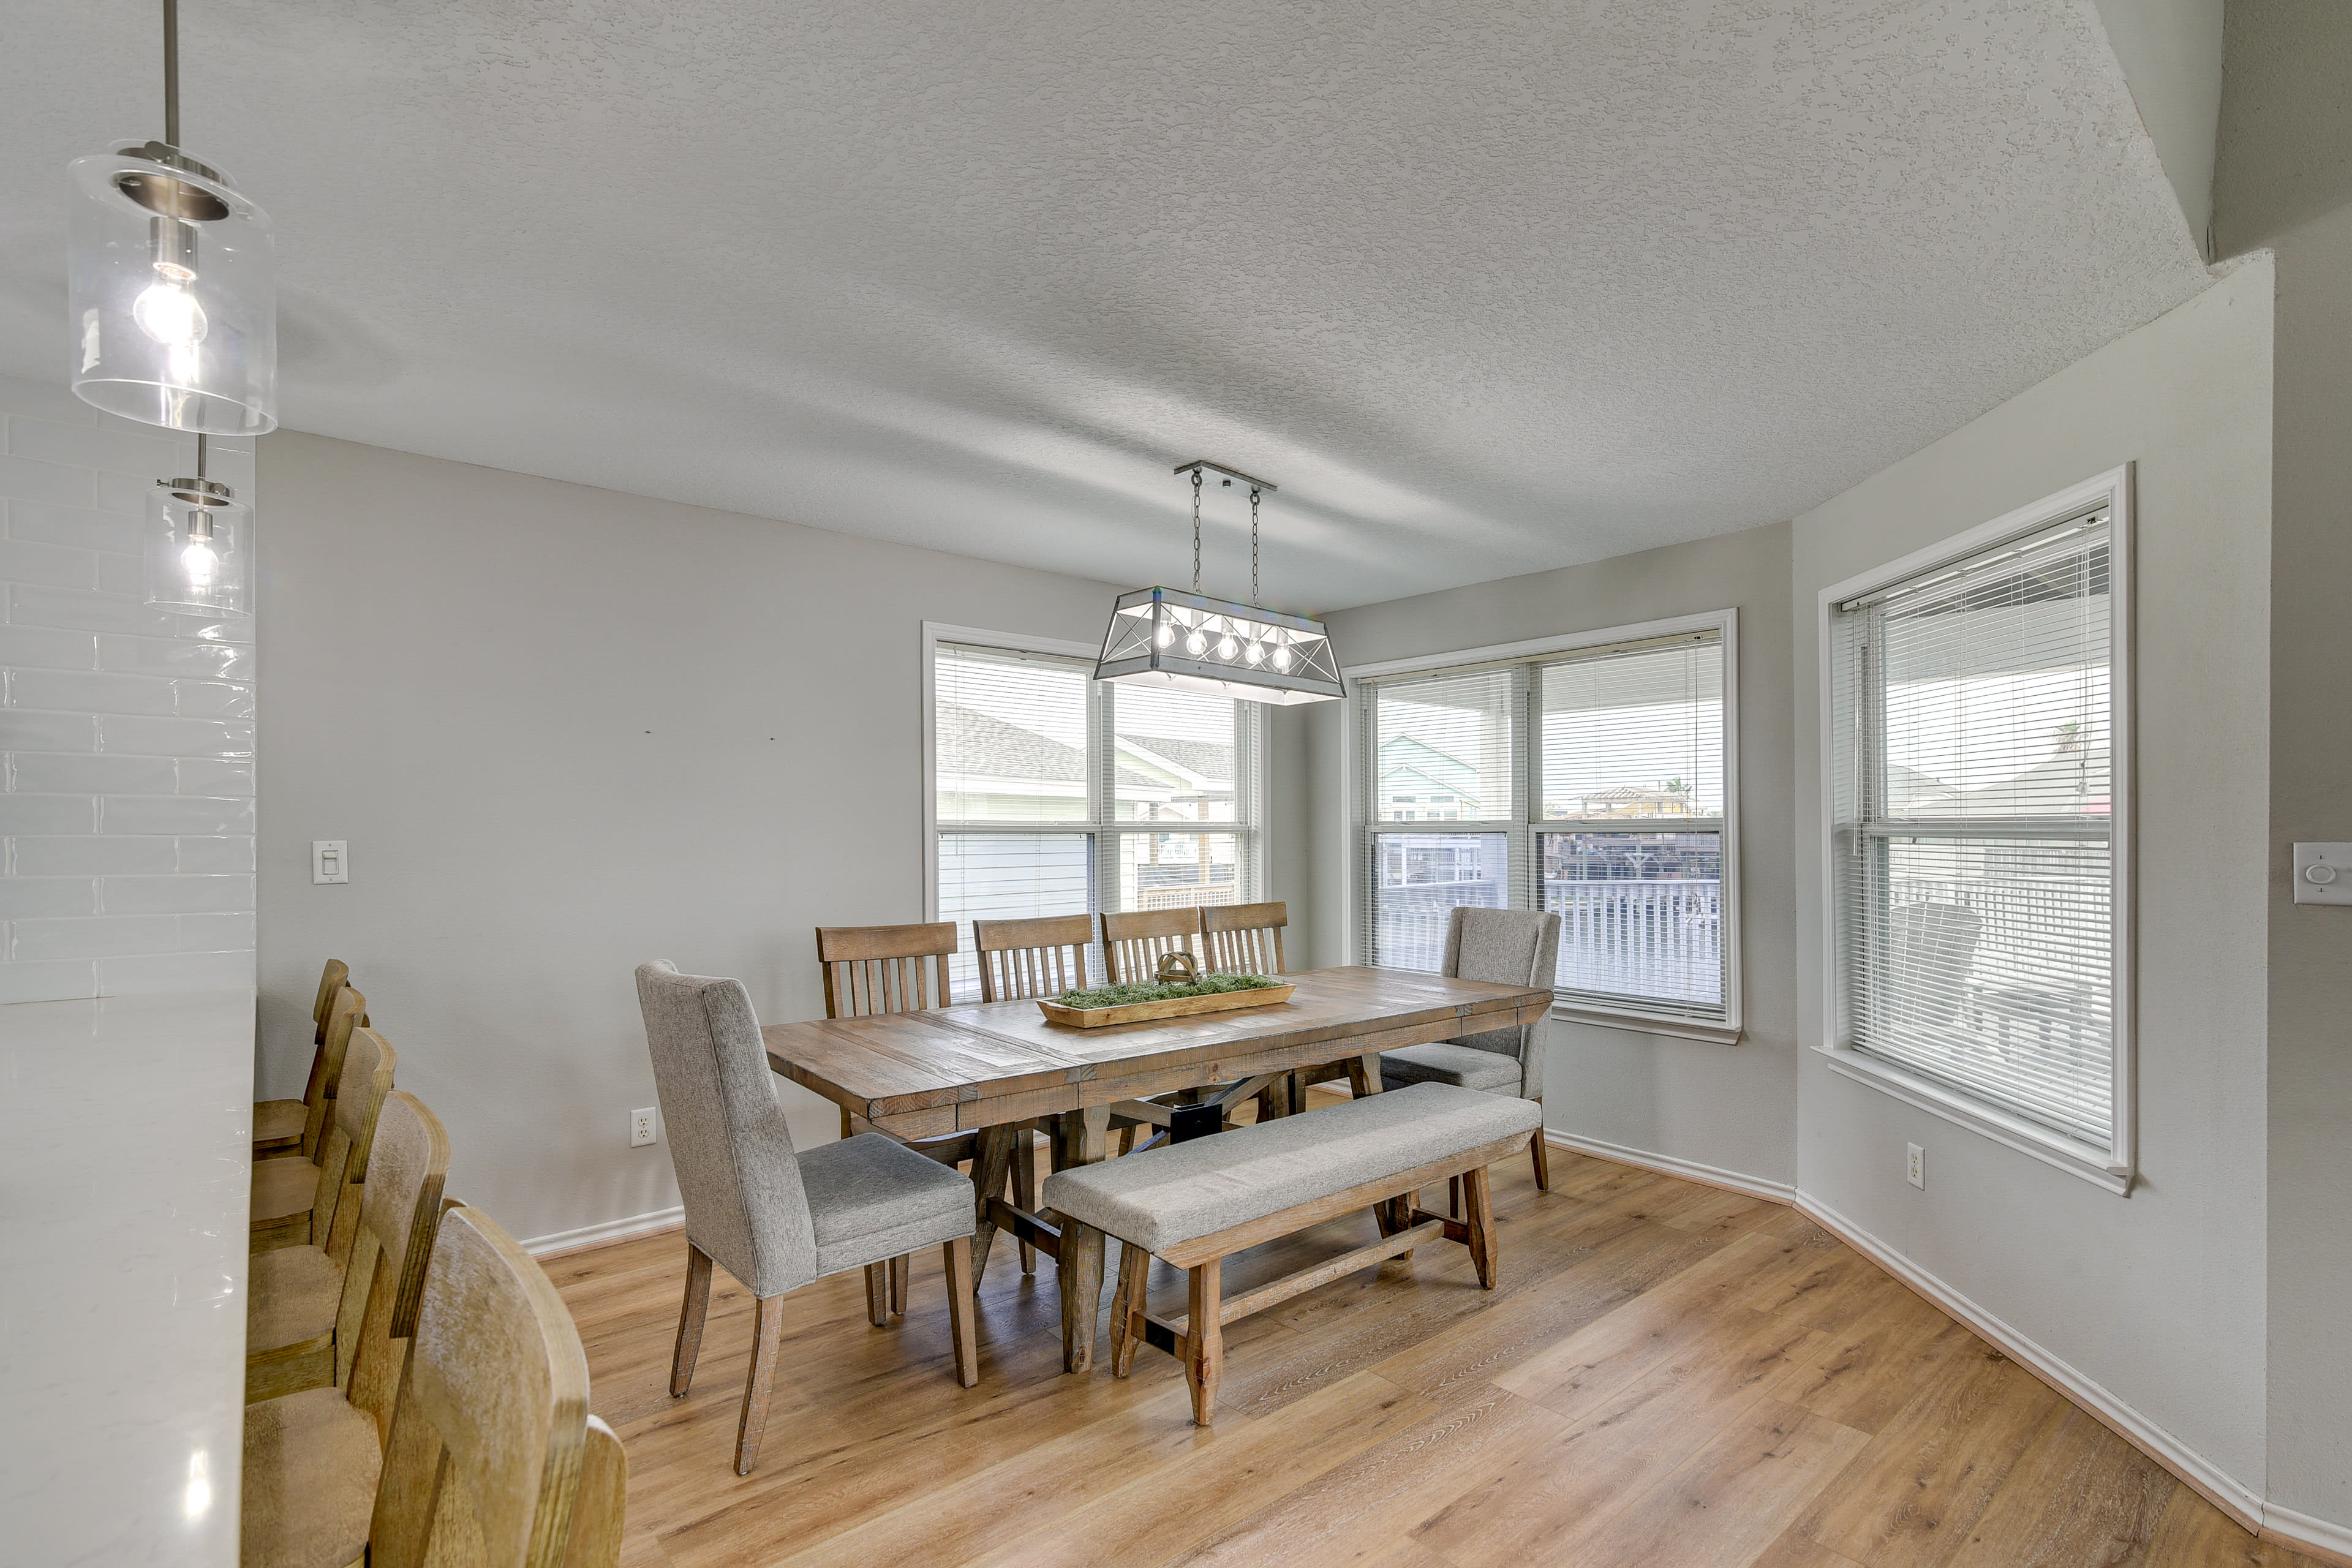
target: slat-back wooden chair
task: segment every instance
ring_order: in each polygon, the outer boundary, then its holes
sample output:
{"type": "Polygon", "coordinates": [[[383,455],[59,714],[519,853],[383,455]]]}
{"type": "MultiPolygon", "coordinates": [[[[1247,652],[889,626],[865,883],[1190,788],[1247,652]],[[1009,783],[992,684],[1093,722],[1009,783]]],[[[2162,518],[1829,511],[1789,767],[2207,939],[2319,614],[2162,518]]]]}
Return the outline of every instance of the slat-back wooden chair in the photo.
{"type": "Polygon", "coordinates": [[[315,1058],[311,1083],[303,1101],[305,1117],[298,1152],[315,1165],[321,1159],[321,1146],[331,1118],[331,1102],[340,1084],[344,1049],[352,1028],[367,1025],[367,1000],[358,990],[344,984],[331,996],[315,1058]]]}
{"type": "MultiPolygon", "coordinates": [[[[1066,990],[1085,988],[1088,981],[1087,950],[1095,941],[1095,918],[1092,914],[973,922],[982,1002],[1055,997],[1066,990]]],[[[1015,1207],[1033,1212],[1036,1189],[1034,1121],[1016,1129],[1012,1172],[1015,1207]]],[[[1025,1239],[1019,1244],[1024,1274],[1034,1273],[1035,1247],[1025,1239]]]]}
{"type": "Polygon", "coordinates": [[[1201,958],[1202,911],[1194,907],[1165,910],[1105,913],[1102,918],[1106,973],[1110,984],[1150,984],[1160,957],[1180,949],[1201,958]]]}
{"type": "Polygon", "coordinates": [[[394,1085],[397,1052],[373,1029],[352,1029],[341,1063],[340,1086],[319,1166],[290,1159],[262,1162],[255,1165],[249,1200],[251,1247],[256,1251],[310,1244],[321,1247],[339,1265],[349,1249],[357,1223],[360,1183],[363,1182],[381,1110],[394,1085]]]}
{"type": "Polygon", "coordinates": [[[1285,972],[1283,932],[1287,924],[1286,903],[1277,900],[1249,904],[1203,907],[1201,910],[1208,968],[1216,972],[1276,975],[1285,972]]]}
{"type": "MultiPolygon", "coordinates": [[[[928,1010],[947,1005],[950,1000],[949,960],[958,948],[957,924],[947,922],[849,928],[814,928],[829,1019],[928,1010]]],[[[893,1312],[904,1314],[908,1291],[907,1263],[903,1258],[866,1268],[869,1317],[880,1327],[893,1312]]],[[[977,1155],[977,1135],[966,1132],[923,1140],[898,1140],[943,1164],[957,1165],[977,1155]]],[[[843,1107],[840,1112],[840,1137],[846,1139],[865,1131],[880,1131],[843,1107]]]]}
{"type": "Polygon", "coordinates": [[[314,1057],[302,1099],[254,1101],[253,1152],[256,1160],[299,1153],[310,1101],[323,1092],[324,1048],[329,1006],[336,992],[349,982],[349,967],[340,959],[331,959],[325,963],[312,1012],[314,1026],[314,1057]]]}
{"type": "Polygon", "coordinates": [[[413,1330],[425,1270],[438,1227],[449,1156],[447,1137],[435,1115],[412,1095],[394,1090],[380,1113],[351,1247],[340,1266],[324,1247],[311,1244],[255,1254],[248,1281],[247,1400],[250,1402],[318,1387],[348,1386],[363,1337],[404,1344],[413,1330]]]}

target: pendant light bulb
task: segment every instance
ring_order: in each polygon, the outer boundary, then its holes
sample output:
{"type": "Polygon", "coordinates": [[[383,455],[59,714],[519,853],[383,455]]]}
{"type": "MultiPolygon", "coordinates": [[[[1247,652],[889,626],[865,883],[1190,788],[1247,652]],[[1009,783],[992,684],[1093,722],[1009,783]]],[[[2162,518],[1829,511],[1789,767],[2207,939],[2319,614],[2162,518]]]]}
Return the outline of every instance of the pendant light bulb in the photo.
{"type": "Polygon", "coordinates": [[[1195,629],[1189,633],[1185,640],[1186,652],[1193,657],[1198,658],[1203,655],[1207,647],[1207,638],[1202,631],[1195,629]]]}
{"type": "Polygon", "coordinates": [[[1236,639],[1228,632],[1220,640],[1217,647],[1217,655],[1221,659],[1232,660],[1237,654],[1239,646],[1236,639]]]}
{"type": "Polygon", "coordinates": [[[1273,655],[1274,668],[1281,672],[1288,672],[1292,664],[1292,658],[1288,645],[1277,645],[1273,655]]]}
{"type": "Polygon", "coordinates": [[[1172,646],[1174,639],[1174,629],[1163,622],[1156,632],[1154,641],[1156,646],[1163,649],[1172,646]]]}
{"type": "Polygon", "coordinates": [[[176,351],[190,351],[205,337],[209,323],[201,303],[186,287],[194,275],[182,272],[177,276],[167,273],[142,292],[133,303],[133,319],[142,330],[155,342],[176,351]]]}
{"type": "Polygon", "coordinates": [[[1244,657],[1247,663],[1254,667],[1262,663],[1265,657],[1265,650],[1262,645],[1255,640],[1246,645],[1244,651],[1244,657]]]}

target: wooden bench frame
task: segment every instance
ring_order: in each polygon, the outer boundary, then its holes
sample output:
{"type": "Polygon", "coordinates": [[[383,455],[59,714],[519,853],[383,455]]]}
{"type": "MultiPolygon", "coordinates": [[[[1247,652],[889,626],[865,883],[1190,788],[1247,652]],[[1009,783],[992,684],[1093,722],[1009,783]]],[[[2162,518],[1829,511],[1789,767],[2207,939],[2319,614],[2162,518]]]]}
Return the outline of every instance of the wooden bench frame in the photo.
{"type": "Polygon", "coordinates": [[[1469,1248],[1482,1289],[1496,1289],[1498,1254],[1487,1166],[1523,1151],[1527,1135],[1516,1132],[1505,1138],[1176,1245],[1156,1255],[1125,1238],[1111,1316],[1113,1375],[1129,1376],[1137,1348],[1148,1342],[1183,1362],[1196,1426],[1211,1426],[1223,1363],[1222,1327],[1349,1274],[1410,1253],[1423,1241],[1451,1239],[1469,1248]],[[1381,1239],[1226,1299],[1222,1289],[1222,1260],[1234,1253],[1369,1206],[1383,1233],[1381,1239]],[[1161,1318],[1144,1307],[1150,1264],[1154,1256],[1189,1273],[1188,1311],[1182,1318],[1161,1318]],[[1462,1180],[1467,1217],[1458,1219],[1422,1210],[1412,1201],[1423,1188],[1454,1177],[1462,1180]]]}

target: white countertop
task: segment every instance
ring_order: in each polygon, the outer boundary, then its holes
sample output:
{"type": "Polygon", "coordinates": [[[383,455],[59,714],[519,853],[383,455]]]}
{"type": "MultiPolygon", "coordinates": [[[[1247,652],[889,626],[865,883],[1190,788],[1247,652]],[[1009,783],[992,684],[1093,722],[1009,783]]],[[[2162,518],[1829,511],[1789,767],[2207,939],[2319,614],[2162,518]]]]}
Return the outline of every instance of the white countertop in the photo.
{"type": "Polygon", "coordinates": [[[255,998],[247,990],[0,1005],[0,1553],[14,1564],[236,1564],[243,1400],[255,998]]]}

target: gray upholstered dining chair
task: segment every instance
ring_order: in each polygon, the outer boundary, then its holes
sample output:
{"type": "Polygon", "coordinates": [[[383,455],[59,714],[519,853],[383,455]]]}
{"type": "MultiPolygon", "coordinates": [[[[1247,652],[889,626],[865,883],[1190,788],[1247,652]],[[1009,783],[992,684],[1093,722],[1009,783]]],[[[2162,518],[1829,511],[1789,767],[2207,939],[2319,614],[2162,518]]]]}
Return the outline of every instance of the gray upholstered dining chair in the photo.
{"type": "MultiPolygon", "coordinates": [[[[1382,1052],[1383,1088],[1393,1089],[1422,1081],[1451,1084],[1542,1103],[1547,1015],[1530,1024],[1382,1052]]],[[[1457,906],[1452,910],[1441,973],[1450,977],[1549,988],[1554,984],[1561,921],[1557,913],[1457,906]]],[[[1531,1138],[1529,1151],[1538,1189],[1549,1191],[1548,1152],[1540,1126],[1531,1138]]]]}
{"type": "Polygon", "coordinates": [[[685,1208],[688,1268],[669,1389],[675,1398],[688,1394],[701,1339],[714,1261],[751,1289],[757,1300],[754,1347],[739,1428],[735,1471],[748,1476],[758,1454],[782,1342],[782,1296],[817,1279],[899,1257],[933,1244],[943,1247],[957,1380],[967,1388],[978,1382],[970,1252],[976,1202],[970,1179],[884,1135],[867,1132],[800,1152],[794,1149],[748,994],[736,979],[685,975],[658,961],[635,971],[658,1097],[685,1208]]]}

